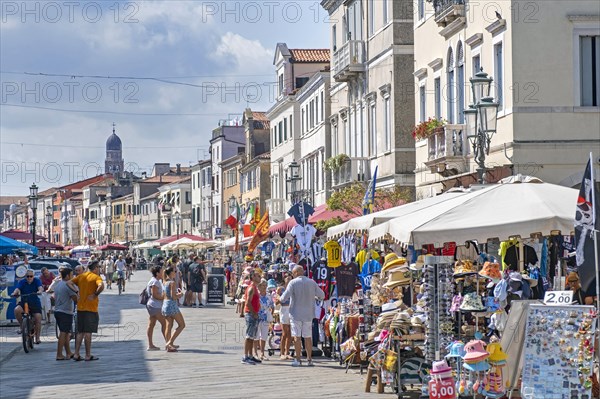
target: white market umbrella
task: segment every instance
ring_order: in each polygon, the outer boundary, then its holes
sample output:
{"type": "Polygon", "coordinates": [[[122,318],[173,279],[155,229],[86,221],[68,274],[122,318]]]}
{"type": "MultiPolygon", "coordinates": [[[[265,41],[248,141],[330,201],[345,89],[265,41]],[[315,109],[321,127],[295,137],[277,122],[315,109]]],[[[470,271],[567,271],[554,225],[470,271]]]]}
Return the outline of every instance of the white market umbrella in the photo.
{"type": "Polygon", "coordinates": [[[163,250],[174,250],[197,249],[203,249],[212,247],[218,245],[216,241],[208,240],[202,241],[198,241],[190,239],[185,237],[172,241],[172,242],[164,245],[160,248],[163,250]]]}
{"type": "Polygon", "coordinates": [[[330,227],[327,231],[327,235],[328,239],[333,239],[341,236],[347,233],[367,231],[372,227],[396,218],[402,216],[412,213],[450,199],[464,195],[469,191],[465,189],[452,189],[445,194],[427,198],[395,207],[354,218],[346,222],[336,226],[330,227]]]}
{"type": "Polygon", "coordinates": [[[555,229],[567,234],[573,229],[574,217],[578,191],[574,189],[542,182],[538,179],[527,177],[514,176],[504,180],[499,184],[490,185],[450,201],[444,202],[408,215],[391,220],[369,230],[369,241],[377,241],[384,238],[388,238],[403,244],[412,244],[417,247],[430,243],[461,242],[472,240],[485,241],[490,238],[507,239],[512,236],[527,237],[534,233],[548,235],[555,229]]]}
{"type": "Polygon", "coordinates": [[[137,249],[149,249],[157,247],[160,247],[160,244],[156,241],[149,241],[137,245],[132,248],[137,249]]]}

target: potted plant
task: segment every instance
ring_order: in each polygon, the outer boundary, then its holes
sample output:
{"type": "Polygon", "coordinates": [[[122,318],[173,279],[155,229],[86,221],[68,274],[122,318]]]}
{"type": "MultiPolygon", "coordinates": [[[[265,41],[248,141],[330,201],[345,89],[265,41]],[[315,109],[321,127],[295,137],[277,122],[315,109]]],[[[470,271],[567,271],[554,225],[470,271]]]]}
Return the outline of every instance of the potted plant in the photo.
{"type": "Polygon", "coordinates": [[[336,171],[338,170],[350,159],[348,155],[344,154],[339,154],[339,155],[332,157],[328,159],[324,162],[324,166],[325,170],[330,171],[336,171]]]}
{"type": "Polygon", "coordinates": [[[427,138],[433,134],[439,132],[443,128],[446,123],[446,120],[441,120],[434,118],[430,118],[426,121],[424,121],[415,126],[412,132],[413,138],[417,141],[422,140],[427,138]]]}

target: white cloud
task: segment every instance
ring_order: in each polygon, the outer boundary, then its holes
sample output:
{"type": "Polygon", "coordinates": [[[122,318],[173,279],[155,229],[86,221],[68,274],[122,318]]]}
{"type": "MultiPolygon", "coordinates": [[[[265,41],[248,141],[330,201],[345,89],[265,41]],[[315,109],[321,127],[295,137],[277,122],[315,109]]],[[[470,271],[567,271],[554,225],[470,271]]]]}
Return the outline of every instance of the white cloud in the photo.
{"type": "Polygon", "coordinates": [[[251,40],[232,32],[227,32],[221,38],[221,40],[218,44],[215,52],[215,56],[222,61],[234,61],[239,68],[241,73],[267,73],[271,71],[272,67],[273,50],[266,49],[258,40],[251,40]]]}

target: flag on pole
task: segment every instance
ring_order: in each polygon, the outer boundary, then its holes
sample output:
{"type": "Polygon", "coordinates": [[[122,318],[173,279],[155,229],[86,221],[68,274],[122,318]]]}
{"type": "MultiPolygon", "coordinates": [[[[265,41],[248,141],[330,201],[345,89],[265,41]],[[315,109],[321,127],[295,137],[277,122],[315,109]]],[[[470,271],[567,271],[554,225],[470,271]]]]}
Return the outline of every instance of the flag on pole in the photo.
{"type": "Polygon", "coordinates": [[[229,216],[225,221],[226,224],[231,228],[237,231],[237,227],[240,220],[240,209],[239,204],[236,203],[236,205],[229,216]]]}
{"type": "Polygon", "coordinates": [[[363,207],[363,215],[371,214],[373,212],[375,192],[376,183],[378,166],[376,166],[373,176],[372,180],[370,181],[369,185],[366,190],[362,205],[363,207]]]}
{"type": "Polygon", "coordinates": [[[596,282],[598,270],[596,263],[600,257],[594,242],[596,236],[594,232],[600,230],[600,205],[598,202],[598,193],[595,186],[593,172],[592,153],[585,169],[577,202],[574,225],[575,229],[576,251],[576,262],[582,289],[588,296],[595,296],[597,284],[596,282]]]}
{"type": "Polygon", "coordinates": [[[265,240],[269,235],[269,231],[270,223],[269,218],[268,211],[267,209],[258,223],[254,232],[254,236],[251,241],[248,247],[248,252],[252,253],[259,243],[265,240]]]}
{"type": "Polygon", "coordinates": [[[259,202],[256,202],[254,214],[254,216],[250,224],[251,224],[251,232],[254,233],[258,224],[261,220],[260,211],[259,202]]]}

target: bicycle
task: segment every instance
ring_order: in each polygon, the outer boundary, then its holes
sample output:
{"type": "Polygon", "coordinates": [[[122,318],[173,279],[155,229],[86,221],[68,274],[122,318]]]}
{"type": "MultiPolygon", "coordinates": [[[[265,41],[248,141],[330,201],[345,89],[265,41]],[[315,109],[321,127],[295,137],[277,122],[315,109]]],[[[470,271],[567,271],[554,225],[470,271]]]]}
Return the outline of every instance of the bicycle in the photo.
{"type": "MultiPolygon", "coordinates": [[[[29,353],[30,350],[34,348],[35,326],[34,315],[30,311],[28,302],[24,302],[23,317],[20,328],[21,328],[22,343],[25,353],[29,353]]],[[[37,292],[35,293],[25,294],[21,294],[21,299],[28,296],[42,294],[37,292]]]]}
{"type": "Polygon", "coordinates": [[[123,290],[124,280],[123,271],[118,271],[118,276],[117,283],[118,289],[118,293],[120,296],[123,290]]]}

